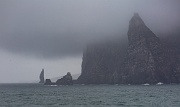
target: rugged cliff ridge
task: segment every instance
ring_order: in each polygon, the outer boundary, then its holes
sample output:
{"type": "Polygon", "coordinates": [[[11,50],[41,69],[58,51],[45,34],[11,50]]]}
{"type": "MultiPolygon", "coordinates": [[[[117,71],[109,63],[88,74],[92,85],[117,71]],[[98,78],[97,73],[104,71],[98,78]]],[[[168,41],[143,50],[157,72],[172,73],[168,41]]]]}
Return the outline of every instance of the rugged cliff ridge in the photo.
{"type": "Polygon", "coordinates": [[[44,83],[44,69],[42,69],[42,70],[39,77],[40,80],[39,83],[44,83]]]}
{"type": "Polygon", "coordinates": [[[83,55],[82,70],[82,74],[78,79],[79,83],[90,84],[105,84],[109,83],[116,84],[142,84],[146,83],[155,84],[159,82],[168,83],[180,83],[180,62],[177,53],[171,49],[164,46],[161,42],[159,38],[148,28],[136,12],[129,23],[128,38],[129,43],[127,51],[127,54],[125,50],[122,51],[122,47],[118,44],[113,43],[110,46],[106,44],[104,45],[96,45],[87,47],[87,48],[83,55]],[[125,56],[124,58],[124,54],[126,54],[125,56]]]}
{"type": "Polygon", "coordinates": [[[121,68],[120,74],[120,78],[119,82],[121,83],[140,84],[149,83],[154,84],[158,82],[169,83],[175,83],[179,82],[179,71],[177,70],[179,62],[174,58],[173,58],[172,54],[168,52],[162,44],[160,40],[144,23],[137,13],[136,12],[130,21],[129,25],[128,38],[129,41],[128,52],[126,59],[125,59],[123,68],[121,68]]]}

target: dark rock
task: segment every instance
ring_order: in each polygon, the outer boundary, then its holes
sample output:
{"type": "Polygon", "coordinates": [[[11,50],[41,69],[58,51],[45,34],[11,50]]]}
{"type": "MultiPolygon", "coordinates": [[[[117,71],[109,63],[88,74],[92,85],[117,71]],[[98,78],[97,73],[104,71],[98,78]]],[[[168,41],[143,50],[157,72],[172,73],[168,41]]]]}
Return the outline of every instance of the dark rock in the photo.
{"type": "Polygon", "coordinates": [[[133,84],[155,83],[159,81],[157,75],[157,74],[159,67],[163,67],[163,62],[164,64],[163,57],[163,48],[161,43],[158,37],[156,37],[154,33],[147,27],[137,13],[132,17],[129,24],[128,37],[129,43],[127,56],[126,57],[123,68],[121,68],[120,81],[120,82],[124,83],[133,84]]]}
{"type": "Polygon", "coordinates": [[[78,83],[87,84],[143,84],[147,83],[151,84],[155,84],[159,82],[168,83],[180,83],[180,58],[178,52],[172,49],[165,46],[160,40],[145,24],[137,13],[132,17],[129,24],[128,37],[129,44],[126,50],[126,45],[123,47],[115,42],[110,44],[97,44],[89,46],[87,48],[83,54],[82,71],[80,76],[77,81],[78,83]]]}
{"type": "Polygon", "coordinates": [[[137,13],[136,13],[130,21],[129,27],[128,36],[129,43],[127,56],[124,62],[124,66],[121,68],[119,77],[120,77],[119,83],[138,84],[142,84],[147,83],[154,84],[159,82],[168,83],[176,82],[180,82],[178,79],[180,77],[179,73],[180,71],[177,70],[179,65],[178,61],[175,61],[177,57],[176,56],[172,54],[167,52],[165,48],[162,44],[160,40],[144,23],[137,13]]]}
{"type": "Polygon", "coordinates": [[[42,70],[39,77],[40,78],[40,82],[38,83],[44,83],[44,69],[42,69],[42,70]]]}
{"type": "Polygon", "coordinates": [[[112,75],[114,71],[115,71],[117,66],[121,66],[121,64],[124,58],[124,56],[126,52],[126,42],[119,42],[119,38],[118,41],[114,40],[110,42],[103,42],[87,46],[87,49],[84,51],[83,56],[82,68],[82,72],[80,76],[77,81],[78,83],[83,84],[109,84],[113,83],[112,78],[113,78],[112,75]]]}
{"type": "Polygon", "coordinates": [[[64,78],[59,79],[56,81],[56,85],[73,85],[73,82],[72,77],[70,72],[69,72],[64,76],[62,77],[64,78]]]}
{"type": "Polygon", "coordinates": [[[46,79],[44,85],[57,85],[55,83],[51,82],[51,80],[50,79],[46,79]]]}

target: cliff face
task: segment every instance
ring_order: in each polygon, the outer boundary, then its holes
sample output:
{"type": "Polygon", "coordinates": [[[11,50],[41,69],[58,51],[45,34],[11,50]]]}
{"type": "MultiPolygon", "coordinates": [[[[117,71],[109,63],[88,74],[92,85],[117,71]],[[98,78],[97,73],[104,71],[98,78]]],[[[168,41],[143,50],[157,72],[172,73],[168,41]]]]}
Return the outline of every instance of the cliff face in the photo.
{"type": "Polygon", "coordinates": [[[147,27],[139,16],[138,14],[135,14],[130,21],[128,35],[129,44],[128,49],[128,53],[124,63],[125,63],[123,68],[121,69],[120,80],[121,83],[140,84],[147,83],[151,83],[153,84],[159,82],[169,83],[174,82],[178,82],[176,75],[174,69],[178,68],[173,65],[178,63],[173,57],[175,56],[170,53],[168,53],[158,37],[147,27]]]}
{"type": "Polygon", "coordinates": [[[44,69],[42,69],[42,70],[39,77],[40,81],[39,83],[44,83],[44,69]]]}
{"type": "Polygon", "coordinates": [[[112,79],[113,72],[116,70],[116,66],[120,66],[120,63],[122,63],[122,59],[124,58],[124,54],[126,50],[126,48],[124,48],[126,44],[121,44],[117,42],[109,42],[107,43],[101,43],[88,46],[86,50],[84,52],[83,57],[82,68],[82,72],[78,80],[79,83],[88,84],[109,84],[113,82],[112,79]]]}
{"type": "Polygon", "coordinates": [[[168,83],[180,83],[180,63],[177,52],[171,49],[164,46],[161,42],[159,38],[148,28],[136,12],[132,18],[129,23],[128,38],[129,44],[127,50],[127,54],[125,50],[122,51],[122,47],[119,45],[114,43],[110,46],[106,44],[102,46],[98,45],[88,47],[83,56],[82,69],[82,73],[78,80],[80,83],[91,84],[112,83],[131,84],[142,84],[147,83],[154,84],[159,82],[168,83]],[[124,56],[125,53],[125,58],[124,56]]]}

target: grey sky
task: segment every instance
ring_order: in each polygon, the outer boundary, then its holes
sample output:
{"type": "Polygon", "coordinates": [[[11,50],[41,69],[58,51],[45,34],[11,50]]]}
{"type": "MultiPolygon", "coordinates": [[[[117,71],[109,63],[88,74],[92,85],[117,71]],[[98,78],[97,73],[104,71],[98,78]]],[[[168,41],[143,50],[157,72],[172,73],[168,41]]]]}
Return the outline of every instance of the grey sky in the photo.
{"type": "Polygon", "coordinates": [[[82,51],[86,44],[91,41],[107,37],[119,36],[123,38],[126,34],[128,29],[128,23],[134,12],[138,12],[148,27],[156,33],[172,33],[177,31],[180,27],[180,1],[178,0],[48,0],[1,0],[0,3],[0,72],[0,82],[7,82],[32,81],[37,80],[40,72],[42,68],[45,68],[45,72],[46,78],[57,77],[55,76],[63,75],[67,72],[78,73],[80,72],[82,53],[82,51]]]}

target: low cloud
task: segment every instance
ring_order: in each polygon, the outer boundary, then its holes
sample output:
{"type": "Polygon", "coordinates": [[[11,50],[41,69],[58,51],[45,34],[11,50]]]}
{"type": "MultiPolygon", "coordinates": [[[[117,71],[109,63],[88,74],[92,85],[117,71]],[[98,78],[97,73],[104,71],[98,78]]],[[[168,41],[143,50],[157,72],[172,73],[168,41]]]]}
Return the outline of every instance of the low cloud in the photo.
{"type": "Polygon", "coordinates": [[[0,48],[7,51],[21,55],[25,55],[40,56],[44,58],[48,58],[65,57],[72,56],[81,55],[83,50],[87,43],[92,41],[98,39],[117,36],[124,38],[126,35],[128,28],[128,23],[134,12],[138,12],[143,19],[147,25],[151,29],[155,32],[163,32],[168,33],[177,31],[180,27],[179,25],[180,21],[179,7],[180,3],[179,0],[172,0],[174,1],[166,0],[138,0],[134,1],[130,0],[115,0],[111,1],[107,0],[75,0],[77,1],[71,0],[52,1],[36,0],[27,1],[21,0],[16,1],[0,1],[0,48]]]}

